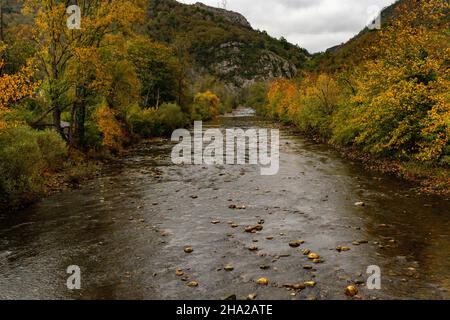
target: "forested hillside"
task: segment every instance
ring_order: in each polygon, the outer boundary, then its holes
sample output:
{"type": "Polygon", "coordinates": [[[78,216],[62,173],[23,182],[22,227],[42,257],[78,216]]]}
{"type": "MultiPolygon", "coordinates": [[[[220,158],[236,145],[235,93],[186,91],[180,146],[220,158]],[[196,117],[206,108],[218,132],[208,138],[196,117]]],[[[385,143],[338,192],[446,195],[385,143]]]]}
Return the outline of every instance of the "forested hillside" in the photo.
{"type": "Polygon", "coordinates": [[[385,10],[382,30],[365,30],[347,43],[322,54],[315,55],[309,67],[299,72],[294,80],[278,79],[267,88],[262,84],[255,85],[252,89],[251,103],[259,105],[260,113],[296,125],[304,132],[318,136],[337,146],[352,147],[365,152],[373,157],[393,159],[400,162],[388,165],[386,169],[415,180],[425,178],[429,187],[446,192],[450,190],[450,178],[448,168],[450,164],[450,102],[449,45],[450,41],[449,16],[449,2],[440,0],[423,1],[401,0],[385,10]]]}
{"type": "Polygon", "coordinates": [[[239,14],[230,11],[214,9],[201,4],[191,5],[183,5],[174,0],[150,0],[150,15],[149,30],[152,38],[172,46],[184,48],[189,52],[195,67],[196,71],[213,75],[235,88],[245,87],[257,80],[268,80],[278,77],[292,78],[298,69],[303,67],[309,56],[307,51],[289,43],[284,39],[279,40],[271,37],[265,32],[253,30],[248,22],[239,14]]]}

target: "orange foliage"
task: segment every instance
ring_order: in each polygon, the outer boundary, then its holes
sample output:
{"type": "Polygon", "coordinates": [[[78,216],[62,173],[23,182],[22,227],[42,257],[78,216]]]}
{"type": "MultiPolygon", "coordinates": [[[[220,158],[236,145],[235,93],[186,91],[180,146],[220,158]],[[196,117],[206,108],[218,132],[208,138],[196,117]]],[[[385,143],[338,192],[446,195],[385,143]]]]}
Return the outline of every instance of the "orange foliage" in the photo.
{"type": "Polygon", "coordinates": [[[111,150],[118,151],[122,148],[122,144],[125,136],[121,126],[116,117],[117,112],[105,105],[101,105],[96,111],[95,115],[97,126],[99,130],[103,136],[103,145],[111,149],[111,150]]]}
{"type": "MultiPolygon", "coordinates": [[[[11,105],[24,98],[31,96],[39,85],[39,82],[33,81],[32,77],[34,72],[31,62],[24,66],[17,74],[0,74],[0,129],[7,127],[8,123],[1,119],[4,115],[10,111],[11,105]]],[[[0,43],[0,70],[4,64],[4,62],[1,58],[1,54],[5,49],[6,47],[0,43]]]]}
{"type": "Polygon", "coordinates": [[[293,115],[295,114],[298,108],[297,100],[299,92],[294,82],[291,80],[281,78],[274,81],[270,87],[268,93],[268,101],[270,109],[270,116],[278,118],[281,120],[286,121],[293,115]]]}

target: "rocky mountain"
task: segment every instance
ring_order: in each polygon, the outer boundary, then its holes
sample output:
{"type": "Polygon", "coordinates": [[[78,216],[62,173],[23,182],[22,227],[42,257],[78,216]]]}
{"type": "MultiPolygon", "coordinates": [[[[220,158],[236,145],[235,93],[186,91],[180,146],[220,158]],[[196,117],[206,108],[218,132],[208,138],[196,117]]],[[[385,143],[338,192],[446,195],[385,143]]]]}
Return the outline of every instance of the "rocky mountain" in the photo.
{"type": "Polygon", "coordinates": [[[246,19],[241,14],[223,9],[213,8],[200,3],[189,5],[182,4],[174,0],[150,0],[150,18],[148,30],[152,38],[173,46],[184,46],[192,57],[194,66],[197,71],[210,74],[217,77],[231,87],[236,89],[247,87],[256,81],[267,80],[283,76],[291,79],[296,73],[309,59],[310,55],[306,50],[289,43],[284,39],[276,39],[271,37],[264,31],[254,30],[246,19]]]}
{"type": "Polygon", "coordinates": [[[198,2],[194,5],[197,7],[208,11],[221,16],[225,19],[232,23],[237,25],[241,25],[248,28],[252,28],[250,24],[247,20],[242,14],[235,12],[219,8],[216,8],[208,6],[200,2],[198,2]]]}

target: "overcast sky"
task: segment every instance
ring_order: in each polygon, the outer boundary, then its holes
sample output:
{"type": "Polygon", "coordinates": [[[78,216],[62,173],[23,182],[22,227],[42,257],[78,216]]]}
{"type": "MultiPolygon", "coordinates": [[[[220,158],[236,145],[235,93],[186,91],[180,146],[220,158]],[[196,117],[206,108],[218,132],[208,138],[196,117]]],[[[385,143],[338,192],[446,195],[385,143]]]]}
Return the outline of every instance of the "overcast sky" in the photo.
{"type": "MultiPolygon", "coordinates": [[[[364,28],[371,16],[374,8],[382,8],[395,2],[397,0],[227,0],[227,9],[242,13],[255,29],[266,30],[270,35],[278,38],[284,36],[287,40],[304,48],[312,53],[324,50],[347,41],[364,28]]],[[[203,0],[202,2],[211,6],[222,6],[222,0],[203,0]]],[[[178,0],[181,2],[191,4],[199,0],[178,0]]]]}

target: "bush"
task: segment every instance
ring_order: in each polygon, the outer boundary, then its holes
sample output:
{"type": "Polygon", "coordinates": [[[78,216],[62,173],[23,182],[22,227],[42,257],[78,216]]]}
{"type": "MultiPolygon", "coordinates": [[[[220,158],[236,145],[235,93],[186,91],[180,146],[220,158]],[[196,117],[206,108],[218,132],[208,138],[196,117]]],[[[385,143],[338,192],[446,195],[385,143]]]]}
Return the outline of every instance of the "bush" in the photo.
{"type": "Polygon", "coordinates": [[[146,109],[142,109],[136,105],[131,107],[127,110],[126,119],[127,124],[131,133],[139,136],[145,138],[156,136],[160,134],[161,129],[161,125],[158,112],[156,109],[150,108],[146,109]]]}
{"type": "Polygon", "coordinates": [[[131,133],[139,136],[145,138],[171,134],[173,130],[183,127],[186,123],[186,118],[181,109],[177,104],[164,104],[158,109],[152,108],[142,109],[138,106],[133,106],[128,109],[126,116],[126,121],[131,133]]]}
{"type": "Polygon", "coordinates": [[[8,206],[16,206],[24,198],[28,198],[34,194],[42,191],[43,184],[42,173],[46,163],[41,150],[37,141],[37,133],[29,127],[21,126],[5,129],[0,132],[0,198],[9,202],[8,206]]]}
{"type": "Polygon", "coordinates": [[[57,132],[47,129],[48,130],[37,132],[36,135],[36,139],[44,160],[45,162],[45,169],[54,172],[60,170],[64,167],[64,165],[68,158],[68,152],[66,143],[57,132]]]}
{"type": "Polygon", "coordinates": [[[192,117],[193,120],[210,120],[219,115],[220,111],[220,100],[215,94],[210,91],[205,91],[207,92],[199,93],[195,96],[192,111],[193,112],[192,117]]]}
{"type": "Polygon", "coordinates": [[[68,157],[66,144],[60,136],[55,132],[50,130],[40,131],[34,130],[26,126],[19,126],[5,129],[0,131],[0,199],[8,201],[8,206],[15,207],[21,202],[29,200],[35,195],[43,191],[43,177],[45,172],[53,172],[62,169],[68,157]]]}
{"type": "Polygon", "coordinates": [[[267,93],[268,89],[266,84],[263,82],[258,82],[254,84],[248,89],[246,100],[246,105],[247,103],[249,107],[255,108],[256,112],[261,115],[264,115],[264,109],[268,103],[267,98],[267,93]]]}
{"type": "Polygon", "coordinates": [[[88,148],[92,149],[97,150],[101,149],[102,145],[102,136],[100,131],[98,128],[96,121],[93,119],[89,119],[85,124],[85,143],[88,148]]]}
{"type": "Polygon", "coordinates": [[[162,134],[167,135],[171,134],[173,130],[180,128],[184,126],[186,122],[185,117],[181,110],[180,106],[173,104],[163,104],[158,110],[158,114],[161,124],[161,128],[162,134]]]}

